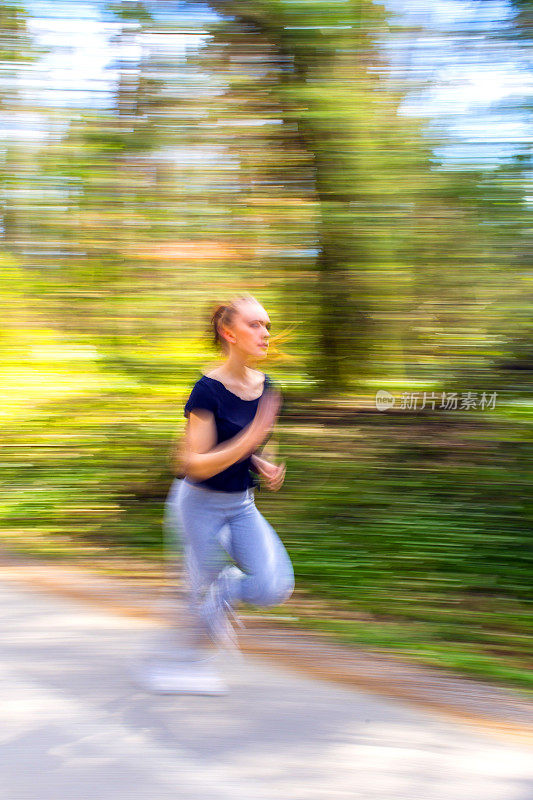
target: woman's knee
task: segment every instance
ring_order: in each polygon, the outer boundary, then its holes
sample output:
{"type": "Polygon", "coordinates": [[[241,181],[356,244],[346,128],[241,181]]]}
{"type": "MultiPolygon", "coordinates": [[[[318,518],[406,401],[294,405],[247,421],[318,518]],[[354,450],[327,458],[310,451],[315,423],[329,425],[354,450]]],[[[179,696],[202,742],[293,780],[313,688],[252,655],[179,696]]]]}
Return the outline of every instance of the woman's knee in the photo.
{"type": "Polygon", "coordinates": [[[255,599],[250,602],[262,606],[273,606],[280,605],[288,600],[292,594],[294,589],[294,575],[292,570],[279,575],[262,576],[262,579],[256,581],[256,586],[255,599]]]}
{"type": "Polygon", "coordinates": [[[277,604],[283,603],[290,599],[293,593],[295,586],[294,574],[291,569],[291,573],[287,575],[285,579],[278,588],[278,600],[277,604]]]}

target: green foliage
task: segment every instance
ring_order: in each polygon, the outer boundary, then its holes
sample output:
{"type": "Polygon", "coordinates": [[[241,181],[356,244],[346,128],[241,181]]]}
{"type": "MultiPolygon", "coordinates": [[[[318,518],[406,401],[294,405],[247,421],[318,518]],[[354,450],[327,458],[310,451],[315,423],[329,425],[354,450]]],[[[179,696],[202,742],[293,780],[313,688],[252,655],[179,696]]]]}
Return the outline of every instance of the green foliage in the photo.
{"type": "Polygon", "coordinates": [[[139,0],[120,0],[117,2],[109,2],[106,8],[114,15],[125,22],[142,23],[146,23],[152,21],[152,16],[144,3],[139,0]]]}
{"type": "Polygon", "coordinates": [[[24,13],[3,4],[0,99],[9,114],[35,116],[50,135],[45,140],[6,140],[0,170],[3,253],[0,265],[0,360],[4,377],[4,402],[1,414],[4,484],[0,492],[3,540],[18,550],[61,553],[98,548],[134,552],[148,559],[161,552],[163,502],[171,480],[168,457],[173,437],[182,433],[184,395],[214,355],[204,335],[211,304],[243,290],[254,292],[268,309],[277,334],[292,331],[283,348],[290,352],[265,364],[285,386],[290,411],[281,426],[282,450],[289,460],[286,486],[278,496],[259,495],[259,504],[292,550],[299,587],[326,599],[348,617],[346,636],[380,646],[401,645],[475,670],[500,657],[503,670],[521,669],[527,643],[531,596],[529,402],[532,370],[528,217],[527,182],[531,159],[525,151],[495,167],[446,168],[434,154],[447,140],[427,133],[425,121],[398,113],[410,85],[389,69],[382,43],[395,41],[382,9],[372,2],[267,1],[211,3],[224,12],[201,47],[193,34],[186,57],[168,33],[190,34],[150,18],[143,3],[118,3],[111,9],[122,22],[115,44],[129,44],[133,35],[143,44],[127,64],[119,63],[116,91],[108,109],[47,108],[15,92],[17,71],[37,52],[28,36],[24,13]],[[499,391],[498,412],[353,416],[339,420],[357,398],[371,403],[376,387],[404,389],[499,391]],[[357,614],[377,615],[366,628],[357,614]]]}

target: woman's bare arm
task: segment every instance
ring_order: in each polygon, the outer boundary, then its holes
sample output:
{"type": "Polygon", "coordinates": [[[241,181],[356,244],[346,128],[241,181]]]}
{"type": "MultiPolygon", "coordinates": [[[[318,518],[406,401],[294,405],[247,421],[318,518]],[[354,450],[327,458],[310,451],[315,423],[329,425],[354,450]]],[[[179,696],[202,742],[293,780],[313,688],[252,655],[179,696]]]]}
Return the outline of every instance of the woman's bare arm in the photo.
{"type": "Polygon", "coordinates": [[[267,461],[272,463],[275,462],[278,457],[278,444],[277,440],[273,434],[264,445],[264,446],[257,451],[256,455],[260,458],[267,461]]]}
{"type": "Polygon", "coordinates": [[[204,480],[218,473],[249,456],[259,446],[273,426],[280,402],[279,395],[273,394],[263,397],[253,421],[234,437],[216,446],[216,428],[213,414],[205,410],[196,410],[190,412],[182,449],[183,466],[186,474],[194,480],[204,480]]]}

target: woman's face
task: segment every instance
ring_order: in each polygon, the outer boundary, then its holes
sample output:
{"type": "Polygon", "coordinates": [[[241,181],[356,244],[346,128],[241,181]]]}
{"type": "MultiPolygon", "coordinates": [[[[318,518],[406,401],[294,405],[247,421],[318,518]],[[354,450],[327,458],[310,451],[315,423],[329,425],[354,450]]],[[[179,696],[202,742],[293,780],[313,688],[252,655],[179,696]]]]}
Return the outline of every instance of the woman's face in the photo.
{"type": "Polygon", "coordinates": [[[270,319],[264,308],[260,304],[249,301],[239,303],[230,325],[226,330],[227,336],[230,346],[237,348],[244,357],[256,359],[264,358],[268,351],[268,342],[270,335],[270,319]]]}

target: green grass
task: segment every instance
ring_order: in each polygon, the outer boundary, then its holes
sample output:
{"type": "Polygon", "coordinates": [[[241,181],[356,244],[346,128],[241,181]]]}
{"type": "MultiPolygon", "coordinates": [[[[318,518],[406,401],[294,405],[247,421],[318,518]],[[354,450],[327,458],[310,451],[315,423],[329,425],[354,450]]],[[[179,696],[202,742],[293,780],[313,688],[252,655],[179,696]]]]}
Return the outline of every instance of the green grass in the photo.
{"type": "MultiPolygon", "coordinates": [[[[531,546],[530,456],[524,407],[502,409],[490,417],[431,417],[352,414],[341,425],[324,416],[322,404],[313,407],[301,400],[300,415],[287,415],[279,426],[280,456],[287,460],[287,479],[281,493],[259,492],[256,502],[288,547],[294,563],[298,587],[329,610],[311,617],[293,601],[290,612],[304,625],[327,631],[359,646],[379,648],[416,660],[511,685],[530,686],[533,556],[531,546]]],[[[110,365],[108,390],[39,403],[25,409],[23,426],[18,416],[3,423],[4,462],[0,506],[5,546],[20,552],[58,559],[86,557],[105,563],[107,555],[157,562],[162,557],[162,521],[164,499],[172,478],[166,462],[173,431],[182,424],[180,406],[187,382],[195,379],[189,367],[180,385],[146,384],[140,364],[135,382],[116,381],[118,366],[110,365]]],[[[105,383],[105,370],[100,370],[99,381],[105,383]]]]}
{"type": "Polygon", "coordinates": [[[453,671],[502,685],[508,685],[527,690],[533,694],[533,673],[525,661],[511,657],[504,658],[484,652],[473,639],[466,637],[464,641],[445,642],[439,637],[439,627],[419,626],[378,621],[371,624],[350,620],[310,619],[302,616],[295,624],[308,629],[331,634],[341,642],[385,652],[392,652],[404,657],[406,661],[453,671]]]}

